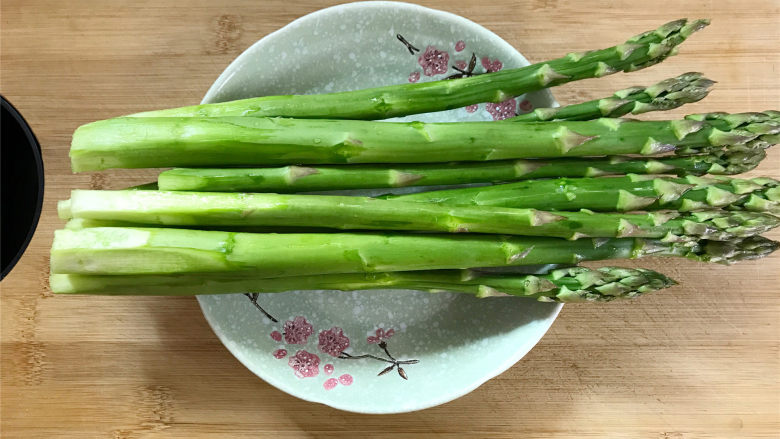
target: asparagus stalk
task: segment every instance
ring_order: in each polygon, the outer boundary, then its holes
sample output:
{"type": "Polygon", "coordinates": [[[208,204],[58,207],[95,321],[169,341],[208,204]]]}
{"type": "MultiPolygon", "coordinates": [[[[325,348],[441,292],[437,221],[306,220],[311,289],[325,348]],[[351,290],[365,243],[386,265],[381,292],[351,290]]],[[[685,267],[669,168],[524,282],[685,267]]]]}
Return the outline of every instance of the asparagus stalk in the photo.
{"type": "Polygon", "coordinates": [[[517,160],[397,165],[356,165],[290,166],[270,168],[176,168],[159,173],[158,182],[160,190],[227,192],[296,192],[394,187],[445,185],[488,182],[500,182],[538,178],[563,177],[586,177],[632,173],[639,174],[736,174],[752,170],[766,156],[763,150],[754,154],[724,152],[682,157],[671,156],[652,159],[622,156],[597,158],[517,160]]]}
{"type": "MultiPolygon", "coordinates": [[[[265,226],[198,226],[197,229],[202,230],[214,230],[235,232],[256,233],[327,233],[332,232],[332,229],[317,227],[313,227],[265,226]]],[[[125,221],[105,220],[78,218],[67,220],[64,228],[70,230],[81,230],[86,228],[105,227],[137,227],[138,223],[125,221]]],[[[189,228],[185,226],[165,226],[150,224],[144,224],[144,227],[189,228]]]]}
{"type": "Polygon", "coordinates": [[[483,102],[500,102],[515,96],[581,79],[600,77],[620,71],[633,71],[658,63],[676,52],[677,46],[693,33],[709,24],[709,20],[692,20],[682,19],[665,24],[657,29],[630,38],[626,43],[605,49],[578,54],[572,53],[560,58],[524,67],[458,79],[411,84],[395,85],[355,91],[315,95],[270,96],[140,113],[132,115],[138,117],[247,116],[280,116],[304,118],[376,119],[446,110],[483,102]]]}
{"type": "Polygon", "coordinates": [[[293,290],[337,290],[346,291],[380,289],[410,289],[434,292],[445,291],[468,293],[481,298],[507,296],[530,298],[548,302],[600,302],[632,298],[677,284],[672,279],[651,270],[608,267],[594,269],[574,267],[555,270],[545,275],[511,274],[494,274],[471,270],[444,270],[374,273],[351,273],[273,278],[260,278],[249,275],[140,275],[120,276],[51,274],[50,285],[53,292],[69,294],[140,295],[180,295],[283,292],[293,290]]]}
{"type": "Polygon", "coordinates": [[[719,208],[764,212],[780,214],[780,182],[769,178],[737,179],[722,177],[707,178],[692,176],[680,178],[664,178],[642,175],[629,174],[623,177],[533,180],[485,187],[462,188],[382,197],[398,201],[432,202],[450,205],[466,205],[520,208],[534,208],[546,210],[570,210],[587,209],[601,212],[668,209],[686,211],[719,208]]]}
{"type": "MultiPolygon", "coordinates": [[[[130,222],[122,221],[98,220],[79,218],[67,220],[64,228],[68,230],[79,230],[87,228],[104,227],[132,227],[136,225],[130,222]]],[[[57,203],[61,206],[67,205],[67,201],[57,203]]]]}
{"type": "Polygon", "coordinates": [[[651,256],[678,256],[700,261],[727,263],[762,257],[777,249],[777,243],[758,236],[728,241],[691,240],[680,242],[634,238],[579,239],[575,241],[538,237],[513,237],[492,235],[376,234],[259,234],[160,228],[109,228],[56,231],[51,253],[51,272],[57,274],[102,274],[106,275],[252,272],[259,277],[281,277],[325,274],[455,269],[474,267],[497,267],[554,263],[575,264],[580,261],[651,256]]]}
{"type": "Polygon", "coordinates": [[[556,108],[538,108],[531,112],[504,120],[516,122],[534,122],[556,120],[589,120],[604,117],[619,117],[629,114],[635,115],[653,111],[666,111],[682,106],[683,104],[696,102],[707,96],[709,89],[715,82],[705,77],[700,73],[693,72],[667,79],[648,87],[638,86],[619,91],[609,97],[556,108]]]}
{"type": "Polygon", "coordinates": [[[120,118],[95,122],[79,127],[74,134],[70,154],[74,172],[118,168],[303,164],[398,163],[499,160],[526,158],[575,157],[620,154],[658,155],[680,148],[693,149],[705,147],[741,146],[753,141],[774,142],[780,134],[780,112],[737,114],[704,120],[630,121],[619,119],[600,119],[589,121],[561,121],[538,123],[465,122],[455,123],[387,122],[239,117],[189,118],[168,117],[120,118]]]}
{"type": "Polygon", "coordinates": [[[74,190],[71,200],[60,203],[60,214],[64,219],[77,218],[131,222],[139,225],[186,226],[240,226],[321,227],[348,230],[405,230],[414,231],[494,233],[531,236],[545,236],[575,239],[586,237],[627,237],[668,238],[690,235],[708,239],[724,240],[762,233],[780,224],[780,220],[772,215],[750,212],[728,212],[716,211],[685,214],[666,212],[635,214],[615,214],[583,212],[546,212],[541,210],[474,206],[448,206],[431,203],[405,202],[348,196],[259,194],[146,191],[106,191],[74,190]]]}

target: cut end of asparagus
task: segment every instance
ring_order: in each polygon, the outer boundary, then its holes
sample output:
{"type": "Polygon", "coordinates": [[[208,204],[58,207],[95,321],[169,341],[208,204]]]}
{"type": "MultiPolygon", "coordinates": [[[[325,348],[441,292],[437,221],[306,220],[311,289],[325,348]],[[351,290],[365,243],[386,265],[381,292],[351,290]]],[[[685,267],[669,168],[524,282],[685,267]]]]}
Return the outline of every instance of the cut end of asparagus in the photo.
{"type": "Polygon", "coordinates": [[[58,215],[60,219],[67,220],[71,219],[72,215],[71,210],[71,199],[63,200],[58,201],[57,205],[57,209],[58,215]]]}

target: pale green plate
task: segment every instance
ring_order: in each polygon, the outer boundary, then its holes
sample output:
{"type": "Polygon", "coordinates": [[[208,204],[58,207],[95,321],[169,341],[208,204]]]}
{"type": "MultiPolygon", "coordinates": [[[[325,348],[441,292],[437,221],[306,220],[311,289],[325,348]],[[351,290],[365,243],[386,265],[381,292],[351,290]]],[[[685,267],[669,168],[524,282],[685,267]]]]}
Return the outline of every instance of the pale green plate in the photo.
{"type": "MultiPolygon", "coordinates": [[[[259,296],[258,303],[280,322],[274,323],[262,314],[245,295],[198,296],[203,312],[220,340],[244,365],[267,382],[292,395],[347,411],[366,413],[394,413],[418,410],[447,402],[468,393],[516,363],[541,339],[561,309],[559,305],[512,298],[479,299],[453,293],[432,294],[412,291],[385,290],[365,292],[291,292],[259,296]],[[342,351],[353,356],[371,354],[374,358],[344,359],[330,355],[342,351]],[[393,360],[418,360],[395,364],[393,360]]],[[[451,65],[466,65],[474,52],[477,60],[474,72],[528,65],[526,59],[498,36],[463,17],[410,4],[391,2],[365,2],[336,6],[310,14],[261,39],[238,57],[219,77],[202,101],[206,103],[264,95],[342,91],[411,81],[437,80],[456,73],[451,65]],[[412,55],[397,34],[421,51],[412,55]],[[419,59],[426,51],[430,62],[419,59]]],[[[433,121],[486,120],[512,112],[556,105],[549,91],[526,95],[499,106],[487,106],[414,116],[406,119],[433,121]]],[[[535,266],[528,271],[550,268],[535,266]]]]}

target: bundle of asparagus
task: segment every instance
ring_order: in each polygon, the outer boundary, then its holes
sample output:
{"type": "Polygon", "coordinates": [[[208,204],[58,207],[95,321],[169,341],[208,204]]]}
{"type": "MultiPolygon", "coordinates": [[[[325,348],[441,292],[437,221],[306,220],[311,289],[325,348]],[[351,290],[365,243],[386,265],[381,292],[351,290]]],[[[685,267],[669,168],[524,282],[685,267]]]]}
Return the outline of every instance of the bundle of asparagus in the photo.
{"type": "Polygon", "coordinates": [[[678,45],[708,21],[677,20],[607,49],[575,54],[522,68],[462,78],[321,95],[273,96],[148,112],[86,124],[75,131],[70,154],[74,171],[179,166],[159,174],[158,187],[118,191],[75,191],[58,206],[67,227],[56,232],[51,255],[51,288],[56,293],[172,295],[273,292],[300,289],[361,289],[394,288],[461,292],[481,297],[512,296],[562,302],[598,302],[635,297],[676,283],[664,275],[643,269],[573,267],[541,275],[484,272],[481,268],[663,256],[726,264],[766,256],[779,244],[758,235],[780,224],[780,182],[769,178],[744,179],[725,177],[754,169],[766,155],[765,149],[780,140],[780,112],[692,115],[680,120],[638,121],[619,117],[672,109],[704,98],[714,82],[699,73],[687,73],[652,85],[621,90],[608,97],[558,108],[543,108],[499,122],[427,123],[381,122],[377,119],[450,109],[482,102],[499,102],[524,93],[577,80],[648,67],[676,53],[678,45]],[[442,185],[441,190],[378,197],[295,194],[299,192],[442,185]],[[448,187],[481,182],[479,187],[448,187]]]}

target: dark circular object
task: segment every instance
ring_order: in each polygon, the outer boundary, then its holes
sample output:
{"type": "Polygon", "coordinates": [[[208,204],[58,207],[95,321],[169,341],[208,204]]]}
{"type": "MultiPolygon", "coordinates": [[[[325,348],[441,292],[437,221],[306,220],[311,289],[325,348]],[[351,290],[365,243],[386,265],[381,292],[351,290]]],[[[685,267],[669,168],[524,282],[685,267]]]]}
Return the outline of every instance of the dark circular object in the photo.
{"type": "Polygon", "coordinates": [[[0,194],[0,265],[2,265],[2,279],[9,273],[21,256],[29,243],[35,231],[41,211],[44,192],[44,176],[43,163],[39,144],[29,126],[21,115],[4,97],[0,96],[2,107],[0,117],[0,145],[2,154],[0,158],[1,179],[0,194]]]}

